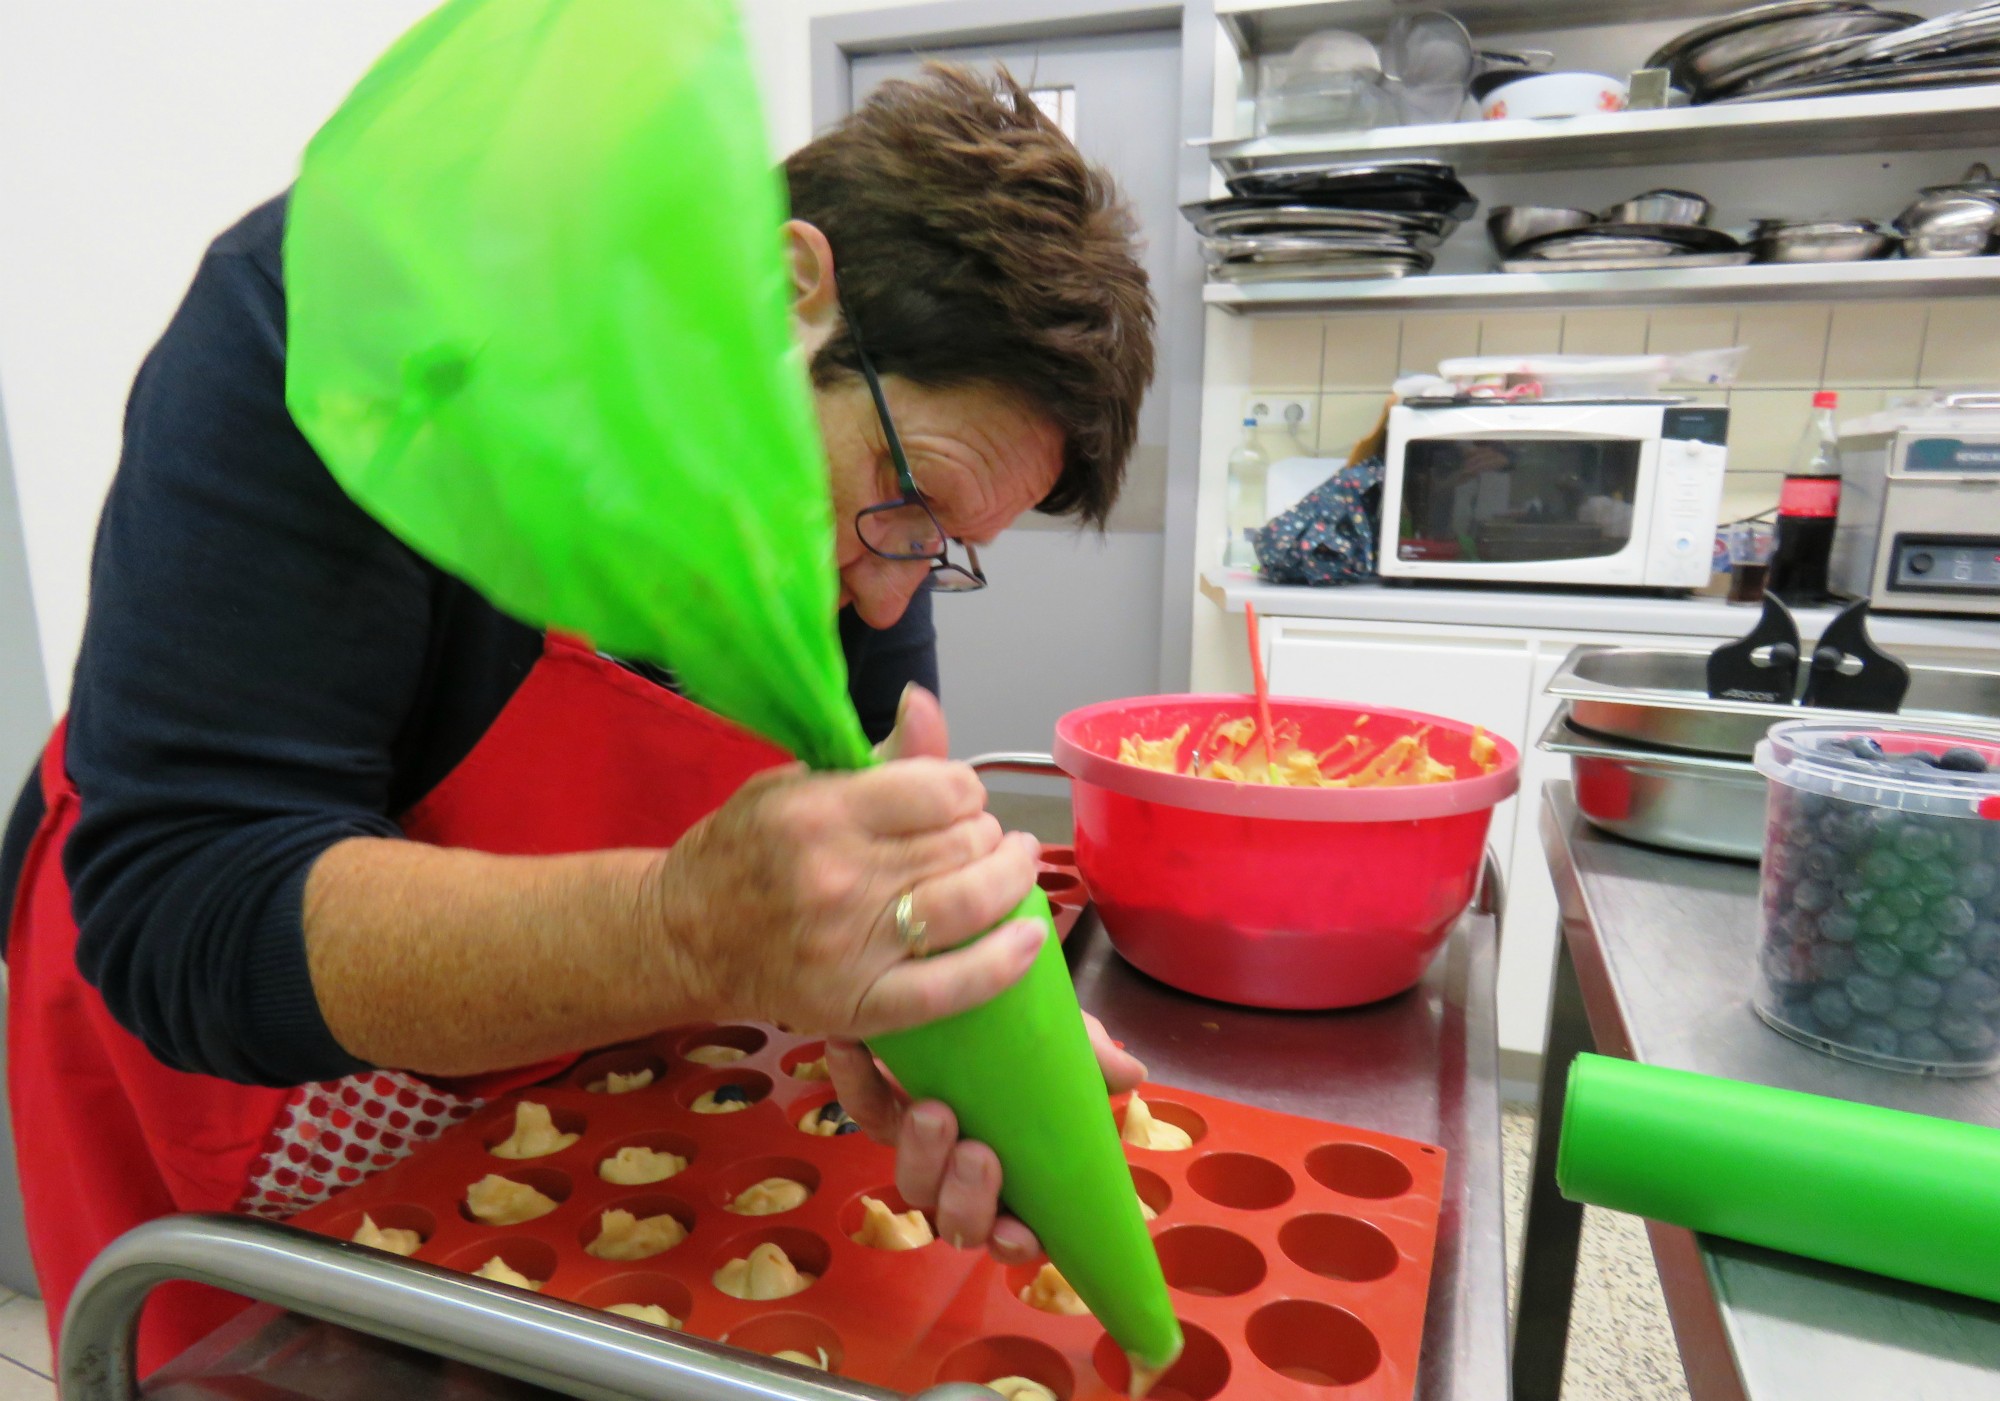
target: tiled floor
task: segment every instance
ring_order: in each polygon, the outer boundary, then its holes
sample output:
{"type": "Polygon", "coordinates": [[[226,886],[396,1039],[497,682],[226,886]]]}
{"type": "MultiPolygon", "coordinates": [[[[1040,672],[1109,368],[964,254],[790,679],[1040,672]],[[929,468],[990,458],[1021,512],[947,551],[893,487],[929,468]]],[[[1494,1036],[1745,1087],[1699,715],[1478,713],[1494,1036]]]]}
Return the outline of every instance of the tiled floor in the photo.
{"type": "MultiPolygon", "coordinates": [[[[1687,1401],[1688,1392],[1644,1227],[1638,1219],[1586,1207],[1561,1401],[1687,1401]]],[[[1510,1285],[1515,1282],[1535,1120],[1532,1110],[1510,1105],[1504,1110],[1503,1129],[1510,1285]]]]}
{"type": "Polygon", "coordinates": [[[55,1401],[51,1355],[43,1303],[36,1299],[0,1290],[0,1401],[55,1401]]]}

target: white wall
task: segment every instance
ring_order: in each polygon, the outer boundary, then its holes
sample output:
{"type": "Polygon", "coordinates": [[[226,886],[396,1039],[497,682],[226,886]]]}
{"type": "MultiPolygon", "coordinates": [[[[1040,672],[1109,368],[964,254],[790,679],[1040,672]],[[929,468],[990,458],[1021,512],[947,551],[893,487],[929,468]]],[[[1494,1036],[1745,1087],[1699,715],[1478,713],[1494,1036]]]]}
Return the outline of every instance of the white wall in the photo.
{"type": "Polygon", "coordinates": [[[782,157],[813,136],[810,48],[810,24],[815,17],[895,7],[898,0],[742,0],[752,60],[762,87],[774,153],[782,157]]]}
{"type": "Polygon", "coordinates": [[[174,308],[208,239],[290,181],[300,148],[376,55],[431,6],[430,0],[347,0],[325,5],[285,0],[0,0],[0,362],[28,559],[52,702],[63,706],[85,609],[89,550],[97,512],[117,459],[123,403],[133,372],[174,308]]]}

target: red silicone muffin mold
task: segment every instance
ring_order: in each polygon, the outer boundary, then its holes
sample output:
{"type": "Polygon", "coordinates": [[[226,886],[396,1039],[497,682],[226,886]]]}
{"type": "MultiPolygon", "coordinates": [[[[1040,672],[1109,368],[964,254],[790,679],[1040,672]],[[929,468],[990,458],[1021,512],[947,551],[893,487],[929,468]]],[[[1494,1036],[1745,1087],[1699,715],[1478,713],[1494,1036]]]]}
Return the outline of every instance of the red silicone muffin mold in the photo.
{"type": "MultiPolygon", "coordinates": [[[[559,1079],[497,1102],[407,1159],[295,1219],[298,1225],[348,1239],[367,1212],[378,1225],[418,1231],[418,1259],[470,1272],[497,1255],[553,1296],[600,1308],[623,1303],[660,1305],[690,1332],[768,1354],[825,1352],[834,1371],[911,1393],[934,1383],[1025,1376],[1050,1387],[1061,1401],[1110,1401],[1129,1381],[1124,1356],[1094,1319],[1042,1313],[1017,1297],[1037,1266],[1006,1266],[940,1241],[910,1252],[878,1251],[853,1242],[865,1194],[907,1210],[895,1188],[893,1151],[858,1133],[823,1138],[799,1131],[797,1120],[830,1097],[830,1086],[790,1073],[820,1053],[820,1043],[762,1025],[690,1026],[588,1057],[559,1079]],[[768,1240],[818,1279],[800,1294],[768,1302],[739,1301],[714,1287],[713,1272],[768,1240]],[[681,1244],[644,1260],[606,1261],[586,1253],[604,1211],[621,1207],[643,1217],[668,1212],[690,1229],[681,1244]],[[515,1227],[490,1227],[464,1212],[464,1190],[490,1172],[533,1185],[559,1202],[554,1212],[515,1227]],[[548,1106],[558,1128],[581,1137],[547,1157],[513,1161],[492,1156],[522,1098],[548,1106]],[[663,1181],[633,1186],[603,1181],[596,1165],[629,1145],[685,1156],[687,1169],[663,1181]],[[811,1193],[798,1209],[762,1218],[731,1213],[726,1206],[749,1184],[775,1175],[804,1183],[811,1193]],[[703,1116],[687,1107],[704,1088],[738,1085],[752,1102],[738,1113],[703,1116]],[[615,1096],[586,1089],[609,1070],[653,1069],[647,1088],[615,1096]],[[685,1059],[698,1046],[728,1046],[746,1053],[742,1061],[714,1067],[685,1059]]],[[[1162,1401],[1402,1400],[1413,1394],[1445,1166],[1441,1148],[1156,1085],[1142,1091],[1156,1118],[1186,1129],[1195,1141],[1188,1151],[1126,1150],[1140,1198],[1159,1214],[1151,1227],[1188,1347],[1153,1392],[1162,1401]]]]}

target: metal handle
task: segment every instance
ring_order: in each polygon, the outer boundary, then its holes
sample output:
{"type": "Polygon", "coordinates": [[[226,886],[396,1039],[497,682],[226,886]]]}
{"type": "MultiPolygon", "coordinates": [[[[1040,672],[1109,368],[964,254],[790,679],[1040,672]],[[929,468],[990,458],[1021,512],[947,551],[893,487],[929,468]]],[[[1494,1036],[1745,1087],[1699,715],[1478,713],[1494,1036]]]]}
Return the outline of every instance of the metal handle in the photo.
{"type": "Polygon", "coordinates": [[[965,762],[977,772],[989,771],[1060,777],[1068,777],[1049,754],[1032,752],[994,752],[975,756],[965,762]]]}
{"type": "MultiPolygon", "coordinates": [[[[673,1396],[678,1401],[897,1401],[900,1393],[744,1352],[689,1335],[655,1333],[588,1309],[253,1217],[207,1214],[167,1217],[139,1226],[111,1243],[84,1273],[64,1317],[58,1364],[59,1391],[66,1401],[130,1401],[139,1396],[135,1343],[140,1308],[154,1287],[176,1279],[203,1283],[587,1401],[673,1396]]],[[[923,1401],[992,1401],[980,1388],[953,1384],[920,1392],[923,1401]]]]}

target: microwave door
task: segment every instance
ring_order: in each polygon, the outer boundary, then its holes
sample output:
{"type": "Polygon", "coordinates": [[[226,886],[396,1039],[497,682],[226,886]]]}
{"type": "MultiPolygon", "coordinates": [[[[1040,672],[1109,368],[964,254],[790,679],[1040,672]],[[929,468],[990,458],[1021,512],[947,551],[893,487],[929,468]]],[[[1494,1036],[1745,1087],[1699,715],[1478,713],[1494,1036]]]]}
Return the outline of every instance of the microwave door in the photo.
{"type": "Polygon", "coordinates": [[[1561,583],[1639,583],[1644,569],[1645,491],[1649,488],[1652,442],[1636,438],[1502,431],[1411,438],[1404,444],[1400,463],[1398,527],[1393,573],[1403,576],[1561,583]]]}

